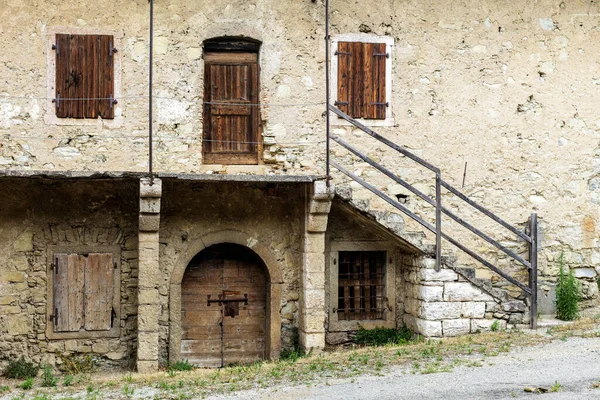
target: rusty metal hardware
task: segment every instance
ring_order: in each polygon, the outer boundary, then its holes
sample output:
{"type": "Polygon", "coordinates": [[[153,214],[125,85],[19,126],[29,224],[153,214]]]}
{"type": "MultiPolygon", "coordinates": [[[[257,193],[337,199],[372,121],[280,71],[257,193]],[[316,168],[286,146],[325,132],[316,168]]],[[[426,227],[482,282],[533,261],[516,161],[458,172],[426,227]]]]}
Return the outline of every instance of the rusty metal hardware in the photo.
{"type": "Polygon", "coordinates": [[[384,57],[389,58],[389,53],[373,53],[373,57],[384,57]]]}
{"type": "Polygon", "coordinates": [[[113,47],[113,44],[111,40],[109,43],[109,56],[111,57],[118,51],[117,49],[113,47]]]}
{"type": "Polygon", "coordinates": [[[343,52],[337,51],[333,54],[337,56],[338,55],[352,55],[352,53],[348,52],[343,52]]]}
{"type": "Polygon", "coordinates": [[[52,100],[53,103],[55,103],[56,109],[57,110],[59,109],[60,105],[60,93],[58,93],[55,99],[52,100]]]}
{"type": "Polygon", "coordinates": [[[384,106],[389,107],[389,102],[372,102],[371,105],[386,105],[384,106]]]}
{"type": "Polygon", "coordinates": [[[350,103],[347,101],[336,101],[333,103],[337,106],[342,105],[347,105],[350,103]]]}
{"type": "Polygon", "coordinates": [[[219,295],[219,299],[211,299],[211,295],[207,295],[207,306],[209,306],[213,303],[218,303],[219,307],[225,303],[242,302],[246,305],[248,305],[248,294],[244,294],[244,298],[238,298],[228,299],[223,296],[224,295],[219,295]]]}

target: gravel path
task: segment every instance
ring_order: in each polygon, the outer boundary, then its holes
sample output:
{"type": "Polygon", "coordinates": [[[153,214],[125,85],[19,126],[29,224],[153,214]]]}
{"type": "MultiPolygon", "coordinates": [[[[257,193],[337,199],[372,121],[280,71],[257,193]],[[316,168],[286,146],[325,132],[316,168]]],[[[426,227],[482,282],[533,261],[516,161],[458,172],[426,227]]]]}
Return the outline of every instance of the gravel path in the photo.
{"type": "Polygon", "coordinates": [[[544,399],[600,399],[600,388],[592,388],[593,384],[600,381],[600,338],[571,338],[565,341],[557,341],[544,345],[517,349],[485,360],[482,367],[457,367],[452,372],[423,375],[413,374],[406,368],[396,367],[383,377],[361,377],[350,380],[330,381],[328,385],[285,387],[277,387],[239,392],[231,396],[215,396],[208,399],[275,399],[279,400],[314,399],[330,400],[339,399],[378,399],[496,399],[531,398],[540,396],[544,399]],[[550,392],[542,394],[525,392],[524,387],[540,387],[549,389],[557,382],[563,386],[559,392],[550,392]]]}

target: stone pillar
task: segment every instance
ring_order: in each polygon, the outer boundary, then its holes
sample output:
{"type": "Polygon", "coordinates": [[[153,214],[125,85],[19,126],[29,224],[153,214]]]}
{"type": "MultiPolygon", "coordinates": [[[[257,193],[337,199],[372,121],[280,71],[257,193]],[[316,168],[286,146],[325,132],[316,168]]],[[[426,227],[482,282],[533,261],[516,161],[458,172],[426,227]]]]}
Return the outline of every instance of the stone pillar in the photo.
{"type": "Polygon", "coordinates": [[[306,212],[306,220],[303,244],[303,260],[301,274],[300,325],[299,329],[300,337],[300,344],[304,350],[321,351],[325,345],[325,330],[324,326],[326,318],[325,291],[325,235],[331,203],[335,192],[332,184],[328,189],[324,181],[316,181],[308,199],[309,203],[306,212]]]}
{"type": "Polygon", "coordinates": [[[158,320],[160,311],[158,285],[160,272],[159,263],[159,242],[160,208],[162,184],[158,178],[151,184],[149,178],[141,178],[140,183],[139,245],[138,250],[138,332],[137,371],[143,373],[152,372],[158,370],[158,348],[159,324],[158,320]]]}

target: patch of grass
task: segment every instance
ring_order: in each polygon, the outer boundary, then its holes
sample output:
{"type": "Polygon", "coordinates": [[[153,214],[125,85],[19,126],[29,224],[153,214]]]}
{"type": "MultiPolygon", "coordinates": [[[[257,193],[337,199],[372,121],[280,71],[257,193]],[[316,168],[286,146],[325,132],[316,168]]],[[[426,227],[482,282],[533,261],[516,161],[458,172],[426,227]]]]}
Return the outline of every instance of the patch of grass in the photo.
{"type": "Polygon", "coordinates": [[[370,346],[399,345],[407,344],[412,338],[412,332],[405,327],[403,327],[398,330],[390,328],[377,327],[373,329],[365,329],[364,327],[360,326],[358,331],[354,337],[354,342],[358,344],[370,346]]]}
{"type": "Polygon", "coordinates": [[[303,349],[302,349],[298,346],[299,347],[295,347],[292,349],[283,349],[280,355],[280,359],[285,361],[292,362],[292,363],[296,362],[301,358],[305,356],[306,356],[306,354],[303,349]]]}
{"type": "Polygon", "coordinates": [[[42,376],[42,380],[41,385],[44,387],[55,387],[57,384],[58,379],[54,375],[52,367],[50,365],[46,365],[44,368],[42,376]]]}
{"type": "Polygon", "coordinates": [[[131,398],[133,394],[135,391],[135,387],[130,385],[126,385],[122,387],[122,392],[127,398],[131,398]]]}
{"type": "Polygon", "coordinates": [[[4,386],[0,386],[0,393],[5,392],[10,390],[10,386],[6,385],[2,385],[4,386]]]}
{"type": "Polygon", "coordinates": [[[32,398],[34,399],[31,400],[48,400],[50,399],[47,394],[39,394],[32,398]]]}
{"type": "Polygon", "coordinates": [[[29,377],[25,379],[26,380],[19,385],[18,386],[19,388],[24,390],[28,390],[32,389],[33,385],[33,378],[31,377],[29,377]]]}
{"type": "Polygon", "coordinates": [[[63,379],[63,386],[72,386],[74,379],[73,375],[65,375],[63,379]]]}
{"type": "Polygon", "coordinates": [[[581,298],[581,283],[575,278],[571,269],[565,270],[564,252],[559,257],[559,276],[556,288],[556,300],[557,318],[562,320],[569,321],[576,320],[579,316],[579,302],[581,298]]]}
{"type": "Polygon", "coordinates": [[[190,364],[188,360],[183,360],[173,363],[169,363],[167,367],[167,370],[178,371],[189,371],[193,370],[193,366],[190,364]]]}
{"type": "Polygon", "coordinates": [[[555,382],[550,388],[550,392],[558,392],[563,390],[563,386],[557,381],[555,381],[555,382]]]}
{"type": "Polygon", "coordinates": [[[95,358],[90,354],[83,354],[79,355],[75,354],[70,355],[61,355],[61,369],[68,374],[73,375],[83,374],[92,372],[97,369],[97,364],[95,358]]]}
{"type": "Polygon", "coordinates": [[[39,367],[32,363],[25,361],[24,357],[22,357],[18,360],[10,360],[5,370],[4,374],[7,378],[16,379],[21,379],[32,378],[36,376],[39,369],[39,367]]]}

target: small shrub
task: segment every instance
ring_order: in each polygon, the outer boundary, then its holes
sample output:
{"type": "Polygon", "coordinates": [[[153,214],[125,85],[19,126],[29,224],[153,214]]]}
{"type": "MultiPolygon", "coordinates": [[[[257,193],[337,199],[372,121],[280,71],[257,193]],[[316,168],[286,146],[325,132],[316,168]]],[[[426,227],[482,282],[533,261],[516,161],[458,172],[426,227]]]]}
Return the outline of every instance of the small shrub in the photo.
{"type": "Polygon", "coordinates": [[[559,260],[559,276],[556,288],[556,300],[557,318],[562,320],[569,321],[577,319],[579,315],[579,302],[581,298],[581,283],[574,277],[572,269],[566,272],[564,262],[564,253],[561,253],[559,260]]]}
{"type": "Polygon", "coordinates": [[[183,360],[173,363],[169,363],[167,367],[168,372],[169,371],[190,371],[194,368],[193,367],[189,362],[188,360],[183,360]]]}
{"type": "Polygon", "coordinates": [[[71,386],[73,383],[74,379],[73,375],[66,375],[63,380],[63,386],[71,386]]]}
{"type": "Polygon", "coordinates": [[[498,320],[495,320],[490,327],[490,330],[494,332],[496,332],[500,330],[500,325],[498,320]]]}
{"type": "Polygon", "coordinates": [[[57,384],[57,379],[54,375],[52,368],[50,365],[46,365],[44,368],[42,376],[42,386],[45,387],[55,387],[57,384]]]}
{"type": "Polygon", "coordinates": [[[297,347],[295,346],[294,348],[290,349],[285,349],[281,351],[280,355],[280,359],[294,363],[295,362],[306,355],[303,349],[298,346],[297,347]]]}
{"type": "Polygon", "coordinates": [[[33,385],[33,379],[32,377],[28,377],[25,381],[21,383],[18,387],[24,390],[28,390],[32,389],[33,385]]]}
{"type": "Polygon", "coordinates": [[[398,330],[390,328],[377,327],[373,329],[365,329],[364,327],[360,326],[358,331],[353,339],[355,343],[370,346],[379,346],[391,344],[406,344],[412,339],[412,332],[405,327],[403,327],[398,330]]]}
{"type": "Polygon", "coordinates": [[[24,357],[22,357],[18,360],[14,361],[10,361],[4,373],[7,378],[16,379],[21,379],[32,378],[36,376],[39,369],[39,367],[35,365],[24,360],[24,357]]]}

